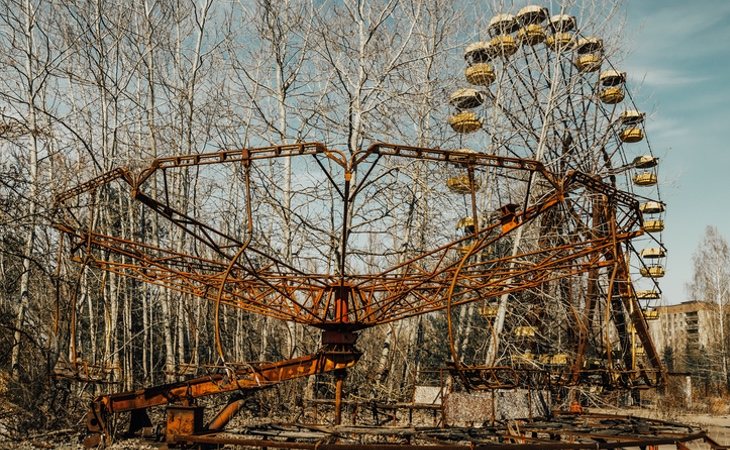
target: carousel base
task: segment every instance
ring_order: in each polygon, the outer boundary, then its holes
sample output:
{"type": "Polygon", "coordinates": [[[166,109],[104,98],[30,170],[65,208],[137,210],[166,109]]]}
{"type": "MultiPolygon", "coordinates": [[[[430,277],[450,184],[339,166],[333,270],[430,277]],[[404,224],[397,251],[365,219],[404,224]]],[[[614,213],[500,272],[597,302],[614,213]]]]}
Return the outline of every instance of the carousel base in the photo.
{"type": "Polygon", "coordinates": [[[417,426],[399,427],[343,425],[339,426],[289,423],[272,423],[243,428],[236,432],[224,432],[195,435],[168,436],[168,445],[193,446],[203,448],[226,445],[242,446],[248,448],[316,449],[325,450],[364,449],[379,450],[402,448],[431,450],[440,449],[508,449],[521,450],[544,449],[594,449],[637,448],[642,450],[663,445],[673,445],[679,450],[686,450],[704,442],[715,450],[724,448],[708,437],[704,431],[686,425],[664,421],[628,416],[586,413],[570,413],[560,412],[547,419],[516,419],[492,423],[488,422],[467,427],[421,427],[417,426]]]}

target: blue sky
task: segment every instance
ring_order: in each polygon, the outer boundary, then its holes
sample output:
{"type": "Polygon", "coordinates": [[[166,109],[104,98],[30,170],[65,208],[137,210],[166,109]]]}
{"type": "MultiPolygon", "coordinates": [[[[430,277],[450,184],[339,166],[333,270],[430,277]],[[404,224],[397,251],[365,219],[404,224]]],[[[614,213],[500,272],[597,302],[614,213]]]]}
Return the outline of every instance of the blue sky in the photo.
{"type": "Polygon", "coordinates": [[[660,157],[661,197],[667,203],[666,226],[663,239],[668,250],[667,275],[660,281],[666,303],[678,303],[690,299],[685,286],[691,279],[693,270],[692,255],[703,236],[706,225],[714,225],[726,239],[730,239],[730,202],[726,199],[730,191],[730,35],[730,0],[679,1],[675,0],[628,0],[625,5],[627,20],[623,45],[630,50],[621,67],[629,75],[628,86],[640,108],[647,112],[646,130],[649,141],[655,154],[660,157]]]}

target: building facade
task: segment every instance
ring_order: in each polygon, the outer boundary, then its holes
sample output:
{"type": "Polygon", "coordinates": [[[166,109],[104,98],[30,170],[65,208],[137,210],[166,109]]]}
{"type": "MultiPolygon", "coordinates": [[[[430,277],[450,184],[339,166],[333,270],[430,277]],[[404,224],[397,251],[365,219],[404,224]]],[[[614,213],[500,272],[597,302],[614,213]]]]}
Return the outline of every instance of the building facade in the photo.
{"type": "Polygon", "coordinates": [[[716,304],[702,301],[689,301],[674,305],[657,307],[658,315],[656,320],[649,321],[649,330],[659,355],[671,355],[676,369],[680,369],[676,365],[688,356],[697,355],[714,347],[720,337],[718,308],[716,304]]]}

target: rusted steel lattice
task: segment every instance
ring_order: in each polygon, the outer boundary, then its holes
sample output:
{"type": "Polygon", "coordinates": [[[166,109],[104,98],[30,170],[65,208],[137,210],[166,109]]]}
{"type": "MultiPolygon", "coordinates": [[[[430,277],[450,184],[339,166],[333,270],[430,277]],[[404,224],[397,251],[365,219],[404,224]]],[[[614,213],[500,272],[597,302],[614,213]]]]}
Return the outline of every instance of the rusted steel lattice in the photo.
{"type": "MultiPolygon", "coordinates": [[[[360,429],[343,427],[343,380],[362,355],[355,345],[361,330],[427,314],[445,314],[451,360],[447,370],[464,391],[492,394],[492,417],[497,390],[568,391],[575,387],[636,390],[665,384],[666,372],[649,335],[647,321],[655,317],[651,304],[661,296],[656,280],[664,275],[662,234],[664,204],[659,201],[655,158],[650,151],[631,157],[626,146],[644,140],[643,112],[619,106],[625,97],[626,73],[602,67],[605,57],[602,39],[577,34],[576,18],[562,13],[549,18],[547,9],[530,5],[517,13],[495,15],[487,29],[490,39],[465,48],[465,79],[472,87],[455,90],[448,101],[455,111],[447,120],[460,139],[450,150],[381,143],[350,153],[313,142],[164,157],[139,166],[117,168],[56,197],[64,214],[56,227],[70,240],[73,258],[82,265],[211,302],[216,309],[232,308],[321,329],[321,349],[310,355],[274,363],[256,363],[201,378],[97,397],[86,418],[92,445],[111,434],[109,417],[121,412],[131,413],[130,432],[145,433],[151,426],[147,408],[169,405],[165,438],[169,443],[232,444],[289,448],[335,448],[399,444],[437,448],[608,448],[667,444],[705,438],[703,434],[684,426],[637,419],[554,413],[544,407],[544,417],[513,421],[484,418],[480,429],[360,429]],[[280,382],[330,372],[336,377],[333,427],[247,430],[247,437],[220,434],[244,402],[234,399],[206,424],[197,397],[263,388],[280,382]],[[139,206],[142,212],[132,230],[98,220],[98,199],[139,206]],[[473,324],[471,333],[481,348],[464,356],[457,341],[466,323],[473,324]],[[165,225],[148,237],[150,212],[165,225]],[[636,241],[656,246],[637,250],[636,241]]],[[[426,405],[425,410],[446,412],[447,406],[426,405]]],[[[220,359],[225,351],[217,338],[220,359]]]]}
{"type": "MultiPolygon", "coordinates": [[[[641,233],[641,215],[634,197],[577,170],[559,177],[534,160],[378,143],[350,157],[319,144],[312,143],[161,158],[135,173],[130,169],[118,169],[59,196],[68,213],[56,227],[70,237],[78,262],[135,279],[274,318],[293,321],[322,329],[322,350],[313,356],[237,371],[234,380],[226,383],[207,377],[133,392],[101,396],[87,417],[90,431],[103,434],[108,414],[132,410],[133,428],[149,426],[145,408],[175,402],[190,403],[197,397],[266,385],[284,380],[352,367],[360,355],[355,346],[357,331],[393,321],[546,286],[596,270],[608,270],[622,303],[618,306],[606,301],[595,309],[619,307],[639,313],[626,315],[624,324],[616,324],[619,334],[632,324],[649,348],[647,369],[639,371],[606,361],[601,368],[585,369],[579,362],[586,356],[588,336],[594,328],[587,317],[586,336],[568,343],[575,364],[542,369],[554,384],[574,384],[600,370],[609,375],[606,383],[655,384],[662,381],[662,368],[646,332],[646,326],[626,275],[622,246],[641,233]],[[450,230],[432,238],[428,247],[391,265],[387,255],[368,269],[358,263],[360,243],[351,231],[360,224],[347,216],[381,199],[372,193],[394,188],[404,182],[406,170],[422,170],[421,180],[440,175],[443,170],[465,170],[477,176],[493,169],[516,184],[542,193],[537,199],[500,208],[466,236],[454,238],[450,230]],[[256,217],[251,172],[258,166],[280,158],[303,159],[320,169],[336,196],[332,203],[314,202],[330,217],[341,217],[332,273],[314,271],[280,260],[274,252],[256,246],[256,217]],[[169,191],[159,190],[176,171],[207,166],[243,172],[242,183],[246,203],[248,229],[239,236],[178,210],[169,191]],[[182,230],[208,251],[192,255],[134,239],[127,239],[97,232],[90,224],[92,202],[73,203],[78,197],[93,196],[113,183],[182,230]],[[589,233],[550,247],[539,240],[511,254],[495,250],[519,230],[537,226],[555,210],[584,206],[585,197],[600,208],[587,216],[575,213],[571,227],[592,231],[594,216],[609,226],[599,233],[589,233]],[[156,179],[159,195],[149,193],[152,179],[156,179]]],[[[480,379],[487,387],[520,386],[520,377],[500,377],[498,369],[489,369],[490,375],[480,379]]],[[[227,407],[206,429],[221,429],[241,404],[227,407]]],[[[339,377],[336,424],[340,419],[341,381],[339,377]]],[[[484,215],[474,206],[474,219],[484,215]]]]}

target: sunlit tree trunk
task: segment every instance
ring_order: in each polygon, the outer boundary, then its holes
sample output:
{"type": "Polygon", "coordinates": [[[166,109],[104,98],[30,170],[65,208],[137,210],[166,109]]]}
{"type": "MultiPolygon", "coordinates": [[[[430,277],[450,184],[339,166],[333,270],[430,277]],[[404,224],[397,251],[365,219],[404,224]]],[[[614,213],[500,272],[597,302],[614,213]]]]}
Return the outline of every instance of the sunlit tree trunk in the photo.
{"type": "Polygon", "coordinates": [[[35,47],[34,33],[36,14],[36,6],[32,4],[30,0],[25,0],[22,5],[20,13],[24,21],[21,35],[24,42],[24,72],[27,83],[24,87],[25,101],[27,102],[28,126],[30,133],[30,145],[28,159],[29,181],[30,191],[28,207],[28,216],[30,221],[23,248],[22,261],[22,272],[19,285],[19,295],[18,304],[14,327],[14,340],[11,352],[11,368],[13,378],[18,379],[20,374],[20,362],[21,342],[30,296],[31,261],[34,254],[36,219],[39,183],[39,155],[40,151],[39,134],[39,122],[36,109],[36,99],[41,87],[38,83],[34,59],[37,51],[35,47]]]}

